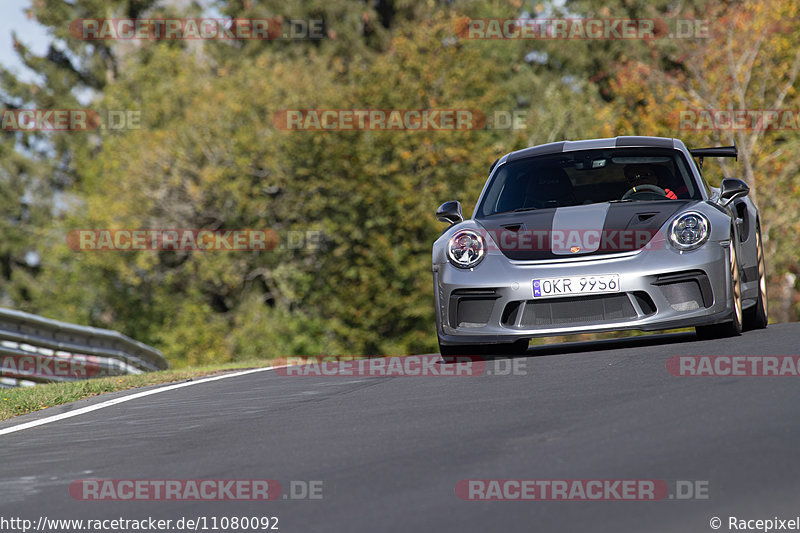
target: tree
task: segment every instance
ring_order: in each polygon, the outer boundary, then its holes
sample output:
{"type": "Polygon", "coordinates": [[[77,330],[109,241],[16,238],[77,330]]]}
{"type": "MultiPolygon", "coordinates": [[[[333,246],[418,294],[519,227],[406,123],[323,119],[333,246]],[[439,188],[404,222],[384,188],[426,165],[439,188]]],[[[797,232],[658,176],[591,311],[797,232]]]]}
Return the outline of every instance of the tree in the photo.
{"type": "Polygon", "coordinates": [[[797,118],[800,54],[794,45],[800,35],[798,28],[798,5],[782,0],[765,2],[711,3],[679,13],[682,19],[708,22],[708,36],[695,39],[648,42],[652,55],[619,63],[614,82],[609,83],[610,107],[609,133],[645,133],[680,137],[691,146],[736,144],[739,150],[739,162],[721,160],[707,166],[705,173],[712,184],[719,184],[722,175],[743,178],[751,188],[750,195],[759,205],[770,276],[770,293],[785,300],[773,308],[786,310],[775,316],[783,320],[796,319],[799,311],[795,281],[798,271],[796,258],[799,245],[796,201],[800,186],[797,176],[798,164],[797,118]],[[733,127],[723,111],[748,111],[743,126],[733,127]],[[780,111],[775,125],[769,125],[768,113],[780,111]]]}

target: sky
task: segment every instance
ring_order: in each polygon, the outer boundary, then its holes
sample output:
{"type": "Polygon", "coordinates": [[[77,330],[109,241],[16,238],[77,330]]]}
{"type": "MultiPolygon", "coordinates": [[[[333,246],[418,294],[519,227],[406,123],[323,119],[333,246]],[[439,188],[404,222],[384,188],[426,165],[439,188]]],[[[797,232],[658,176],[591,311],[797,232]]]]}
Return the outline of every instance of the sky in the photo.
{"type": "Polygon", "coordinates": [[[46,53],[49,40],[45,28],[34,21],[27,19],[23,10],[30,4],[31,0],[0,0],[0,64],[21,75],[28,82],[33,76],[24,73],[25,69],[14,50],[12,43],[12,32],[16,32],[18,39],[30,48],[35,54],[40,55],[46,53]]]}

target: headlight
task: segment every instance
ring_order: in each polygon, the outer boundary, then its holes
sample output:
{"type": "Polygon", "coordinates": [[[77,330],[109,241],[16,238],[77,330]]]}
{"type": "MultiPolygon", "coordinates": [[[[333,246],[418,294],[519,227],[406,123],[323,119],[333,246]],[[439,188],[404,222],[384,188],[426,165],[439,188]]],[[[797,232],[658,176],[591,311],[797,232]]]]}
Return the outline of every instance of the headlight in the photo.
{"type": "Polygon", "coordinates": [[[710,231],[710,223],[704,215],[696,212],[689,212],[681,215],[672,222],[669,229],[669,239],[673,246],[679,250],[691,250],[697,248],[707,241],[710,231]]]}
{"type": "Polygon", "coordinates": [[[461,230],[454,234],[449,241],[447,251],[450,262],[455,266],[461,268],[471,268],[479,264],[485,255],[486,247],[484,238],[478,233],[472,230],[461,230]]]}

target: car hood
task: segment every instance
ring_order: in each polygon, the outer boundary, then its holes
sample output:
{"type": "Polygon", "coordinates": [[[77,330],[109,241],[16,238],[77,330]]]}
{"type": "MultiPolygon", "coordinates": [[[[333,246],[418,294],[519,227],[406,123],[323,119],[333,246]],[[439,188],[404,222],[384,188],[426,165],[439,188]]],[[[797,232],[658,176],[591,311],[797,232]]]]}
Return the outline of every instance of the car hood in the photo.
{"type": "Polygon", "coordinates": [[[675,214],[698,202],[694,200],[672,200],[668,201],[657,201],[611,202],[501,214],[475,219],[485,230],[495,246],[508,258],[514,260],[541,260],[636,251],[646,246],[675,214]]]}

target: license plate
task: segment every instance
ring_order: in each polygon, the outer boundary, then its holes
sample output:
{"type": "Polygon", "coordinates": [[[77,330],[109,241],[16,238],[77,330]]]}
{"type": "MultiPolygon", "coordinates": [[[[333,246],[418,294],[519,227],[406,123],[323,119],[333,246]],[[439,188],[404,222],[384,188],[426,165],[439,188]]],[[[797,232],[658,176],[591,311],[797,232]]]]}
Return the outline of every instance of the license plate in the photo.
{"type": "Polygon", "coordinates": [[[611,274],[609,275],[585,276],[580,276],[549,278],[537,279],[533,280],[533,294],[534,298],[544,297],[565,296],[572,296],[589,294],[608,293],[620,292],[619,274],[611,274]]]}

